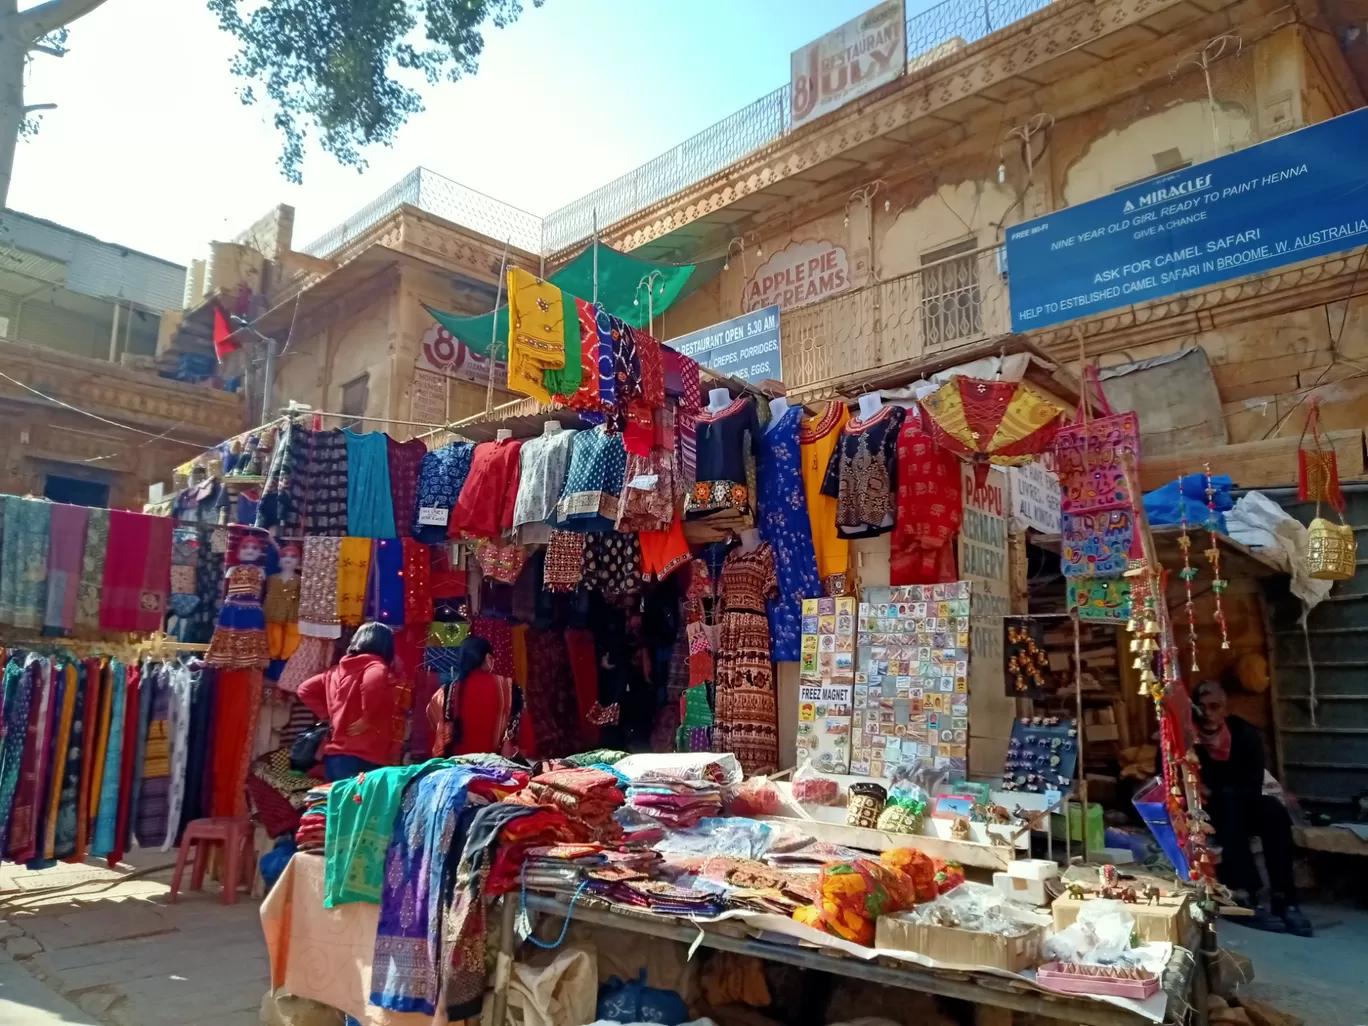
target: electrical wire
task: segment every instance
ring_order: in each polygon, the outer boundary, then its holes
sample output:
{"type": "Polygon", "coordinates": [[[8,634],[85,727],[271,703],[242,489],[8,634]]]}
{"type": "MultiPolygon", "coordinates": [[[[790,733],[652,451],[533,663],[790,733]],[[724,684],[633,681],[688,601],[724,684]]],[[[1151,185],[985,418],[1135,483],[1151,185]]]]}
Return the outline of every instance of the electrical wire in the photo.
{"type": "Polygon", "coordinates": [[[164,433],[160,435],[106,418],[45,394],[22,381],[0,371],[0,377],[32,393],[45,401],[73,412],[121,429],[147,436],[155,440],[164,438],[169,441],[201,449],[205,448],[203,443],[171,438],[164,433]]]}

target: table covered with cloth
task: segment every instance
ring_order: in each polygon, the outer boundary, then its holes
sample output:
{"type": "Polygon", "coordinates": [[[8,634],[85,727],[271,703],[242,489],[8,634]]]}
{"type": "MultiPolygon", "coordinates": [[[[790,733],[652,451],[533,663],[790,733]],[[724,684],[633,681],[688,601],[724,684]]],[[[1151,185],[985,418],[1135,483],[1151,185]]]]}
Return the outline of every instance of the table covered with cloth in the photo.
{"type": "Polygon", "coordinates": [[[435,1016],[387,1011],[368,1004],[380,905],[361,902],[346,903],[330,909],[324,907],[324,858],[306,853],[293,857],[259,909],[270,961],[272,988],[331,1006],[369,1026],[448,1026],[444,1007],[435,1016]]]}

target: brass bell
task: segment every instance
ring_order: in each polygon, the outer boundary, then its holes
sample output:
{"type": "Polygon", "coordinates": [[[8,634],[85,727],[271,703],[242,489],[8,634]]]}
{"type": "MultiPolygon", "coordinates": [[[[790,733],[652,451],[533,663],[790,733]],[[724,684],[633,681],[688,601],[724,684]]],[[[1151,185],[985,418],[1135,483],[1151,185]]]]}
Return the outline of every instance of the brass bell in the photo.
{"type": "Polygon", "coordinates": [[[1141,651],[1147,653],[1153,653],[1159,649],[1156,640],[1152,637],[1146,637],[1142,639],[1141,647],[1141,651]]]}
{"type": "Polygon", "coordinates": [[[1133,654],[1141,651],[1142,638],[1137,636],[1130,639],[1129,649],[1133,654]]]}
{"type": "Polygon", "coordinates": [[[1156,619],[1146,619],[1144,624],[1143,633],[1147,635],[1158,635],[1160,632],[1160,627],[1156,619]]]}
{"type": "Polygon", "coordinates": [[[1231,647],[1230,643],[1227,638],[1222,640],[1221,648],[1224,650],[1229,650],[1231,647]]]}

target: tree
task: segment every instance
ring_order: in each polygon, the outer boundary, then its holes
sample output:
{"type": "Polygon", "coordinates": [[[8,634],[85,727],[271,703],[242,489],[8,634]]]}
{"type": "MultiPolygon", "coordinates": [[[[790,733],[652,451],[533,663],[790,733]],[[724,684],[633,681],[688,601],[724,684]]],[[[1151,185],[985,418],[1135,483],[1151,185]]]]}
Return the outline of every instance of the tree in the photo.
{"type": "MultiPolygon", "coordinates": [[[[487,21],[504,28],[522,14],[521,0],[206,0],[222,27],[241,44],[231,69],[246,82],[238,94],[245,104],[258,103],[257,84],[274,109],[273,122],[284,138],[279,164],[286,179],[299,183],[306,139],[312,129],[325,150],[345,165],[364,168],[363,148],[375,144],[390,144],[407,119],[424,108],[415,84],[424,79],[431,85],[475,73],[484,42],[482,28],[487,21]]],[[[19,11],[18,0],[0,0],[0,210],[6,205],[17,138],[36,129],[32,114],[50,105],[24,103],[24,68],[33,54],[63,55],[66,27],[108,0],[49,0],[19,11]]],[[[536,8],[545,0],[530,0],[536,8]]]]}

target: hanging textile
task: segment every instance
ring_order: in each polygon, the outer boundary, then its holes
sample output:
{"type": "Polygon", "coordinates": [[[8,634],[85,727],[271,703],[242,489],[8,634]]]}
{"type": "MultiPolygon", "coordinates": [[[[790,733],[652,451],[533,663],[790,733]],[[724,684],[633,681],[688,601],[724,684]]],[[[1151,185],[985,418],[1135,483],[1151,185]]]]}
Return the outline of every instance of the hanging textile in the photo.
{"type": "MultiPolygon", "coordinates": [[[[849,416],[849,411],[843,402],[832,400],[822,413],[804,419],[800,435],[803,484],[819,576],[826,582],[842,583],[849,564],[849,542],[837,530],[837,499],[825,494],[822,489],[824,478],[849,416]]],[[[838,593],[839,589],[828,583],[828,594],[838,593]]]]}
{"type": "Polygon", "coordinates": [[[404,539],[402,543],[403,559],[404,619],[405,625],[425,625],[433,619],[433,600],[431,580],[431,553],[428,547],[412,539],[404,539]]]}
{"type": "Polygon", "coordinates": [[[315,638],[336,638],[341,636],[341,624],[338,614],[338,578],[342,538],[311,536],[305,539],[301,574],[299,624],[300,634],[315,638]]]}
{"type": "Polygon", "coordinates": [[[254,525],[260,528],[280,528],[282,534],[290,537],[302,535],[304,528],[304,491],[307,486],[307,480],[311,432],[288,420],[277,431],[271,461],[262,488],[254,525]]]}
{"type": "Polygon", "coordinates": [[[168,716],[169,766],[167,829],[161,849],[166,852],[172,847],[179,832],[186,784],[192,679],[190,670],[182,664],[176,663],[168,667],[169,677],[168,716]]]}
{"type": "Polygon", "coordinates": [[[219,674],[215,691],[214,748],[211,776],[212,783],[211,816],[240,816],[246,814],[245,783],[250,766],[256,726],[262,698],[262,678],[259,670],[223,670],[219,674]]]}
{"type": "MultiPolygon", "coordinates": [[[[509,267],[507,275],[508,317],[508,388],[549,404],[552,397],[550,387],[579,374],[578,331],[578,314],[566,319],[566,298],[560,289],[517,267],[509,267]],[[570,358],[567,339],[572,334],[576,341],[573,363],[570,358]]],[[[565,394],[573,393],[578,386],[578,380],[565,394]]]]}
{"type": "Polygon", "coordinates": [[[544,543],[549,540],[550,528],[547,521],[555,512],[569,467],[576,431],[561,429],[558,422],[552,421],[554,428],[524,442],[519,453],[518,485],[511,526],[517,531],[521,544],[544,543]]]}
{"type": "Polygon", "coordinates": [[[441,930],[448,886],[454,869],[449,854],[454,845],[459,851],[463,838],[457,825],[467,804],[467,786],[477,771],[464,767],[446,767],[426,774],[405,789],[385,858],[384,888],[381,896],[373,962],[370,1004],[393,1011],[433,1014],[439,1001],[441,930]]]}
{"type": "Polygon", "coordinates": [[[38,853],[40,860],[49,861],[55,858],[57,823],[69,753],[68,749],[76,702],[77,678],[74,665],[66,664],[55,667],[56,709],[55,728],[47,790],[44,800],[45,809],[43,830],[38,853]]]}
{"type": "Polygon", "coordinates": [[[309,432],[308,461],[301,488],[303,507],[303,532],[307,535],[341,536],[348,533],[349,469],[348,444],[344,431],[339,429],[309,432]]]}
{"type": "Polygon", "coordinates": [[[897,513],[890,549],[890,584],[894,586],[943,583],[957,578],[952,554],[953,540],[959,529],[963,514],[961,466],[959,460],[937,444],[922,411],[914,409],[905,418],[897,441],[897,513]]]}
{"type": "Polygon", "coordinates": [[[100,627],[105,630],[147,632],[161,630],[165,618],[170,582],[172,520],[112,509],[109,515],[108,549],[105,557],[100,604],[100,627]]]}
{"type": "Polygon", "coordinates": [[[90,510],[86,507],[54,503],[51,509],[46,608],[44,626],[63,633],[75,627],[76,609],[90,510]]]}
{"type": "Polygon", "coordinates": [[[328,794],[325,845],[325,908],[352,902],[380,903],[384,889],[385,860],[405,789],[411,782],[433,771],[451,765],[444,760],[430,760],[416,765],[387,767],[334,782],[328,794]]]}
{"type": "Polygon", "coordinates": [[[147,707],[145,739],[141,747],[142,772],[134,832],[140,847],[160,847],[165,838],[168,814],[168,796],[170,781],[170,741],[169,737],[170,683],[168,667],[155,665],[143,678],[148,695],[143,701],[147,707]]]}
{"type": "Polygon", "coordinates": [[[350,429],[344,429],[348,456],[347,471],[347,535],[370,538],[391,538],[396,536],[393,500],[391,496],[388,456],[388,436],[380,432],[359,433],[350,429]]]}
{"type": "Polygon", "coordinates": [[[759,449],[759,424],[754,404],[749,397],[742,395],[717,412],[701,411],[697,416],[697,457],[696,480],[685,502],[686,519],[700,519],[721,511],[736,511],[748,527],[753,517],[755,496],[751,492],[746,458],[757,456],[759,449]]]}
{"type": "Polygon", "coordinates": [[[897,487],[897,442],[906,411],[900,407],[884,406],[867,420],[851,419],[845,425],[827,468],[822,487],[823,494],[836,500],[836,522],[839,535],[846,540],[877,536],[891,531],[895,523],[897,487]]]}
{"type": "MultiPolygon", "coordinates": [[[[116,811],[114,841],[108,856],[108,862],[111,868],[118,865],[130,845],[130,813],[132,805],[134,778],[134,765],[137,752],[138,730],[140,723],[142,672],[141,667],[129,666],[126,671],[125,709],[119,775],[119,797],[116,811]]],[[[84,851],[78,853],[78,857],[84,857],[84,851]]]]}
{"type": "Polygon", "coordinates": [[[400,539],[381,539],[374,543],[370,571],[369,603],[366,612],[366,619],[380,622],[395,628],[402,627],[405,621],[404,574],[404,548],[400,539]]]}
{"type": "Polygon", "coordinates": [[[387,437],[387,452],[389,483],[392,498],[393,522],[396,534],[401,537],[411,535],[415,514],[419,473],[428,448],[422,439],[412,439],[403,443],[387,437]]]}
{"type": "Polygon", "coordinates": [[[109,539],[110,511],[102,508],[91,508],[88,515],[86,539],[83,551],[81,572],[77,588],[77,606],[75,616],[76,629],[95,630],[100,628],[101,591],[109,539]]]}
{"type": "Polygon", "coordinates": [[[341,623],[348,626],[356,626],[363,623],[372,552],[372,539],[348,536],[340,539],[336,581],[336,614],[341,623]]]}
{"type": "Polygon", "coordinates": [[[577,432],[573,441],[570,463],[555,511],[554,526],[563,531],[597,532],[611,530],[617,520],[626,467],[626,453],[621,436],[609,433],[602,425],[591,430],[577,432]]]}
{"type": "Polygon", "coordinates": [[[192,642],[193,616],[200,604],[198,589],[198,572],[200,541],[199,528],[194,525],[173,526],[170,589],[168,600],[168,615],[165,629],[168,635],[182,642],[192,642]]]}
{"type": "Polygon", "coordinates": [[[114,663],[111,672],[111,693],[106,734],[103,743],[104,761],[96,824],[91,854],[108,856],[116,846],[116,834],[122,774],[127,692],[127,667],[122,663],[114,663]]]}
{"type": "Polygon", "coordinates": [[[0,546],[0,623],[34,631],[42,629],[46,607],[51,503],[44,500],[27,499],[6,495],[4,499],[3,522],[3,542],[0,546]]]}
{"type": "Polygon", "coordinates": [[[763,543],[748,553],[736,548],[728,554],[720,577],[723,609],[719,642],[715,656],[716,704],[716,738],[719,750],[734,753],[747,776],[771,772],[778,766],[777,702],[767,617],[764,611],[767,601],[778,596],[778,582],[771,548],[763,543]]]}
{"type": "Polygon", "coordinates": [[[10,658],[3,666],[3,705],[0,709],[4,725],[3,738],[0,742],[0,855],[5,853],[11,818],[28,732],[30,705],[36,677],[26,670],[20,659],[10,658]]]}
{"type": "Polygon", "coordinates": [[[760,493],[758,528],[773,552],[780,592],[767,606],[773,660],[779,662],[796,661],[800,658],[802,599],[820,597],[821,589],[805,497],[801,463],[800,434],[803,415],[800,407],[789,407],[779,419],[768,425],[759,442],[758,480],[760,493]]]}
{"type": "Polygon", "coordinates": [[[95,754],[100,715],[104,693],[104,673],[102,659],[88,659],[83,662],[84,684],[83,721],[82,725],[83,753],[80,779],[78,787],[76,837],[76,855],[83,859],[88,853],[93,815],[92,782],[95,776],[95,754]]]}
{"type": "Polygon", "coordinates": [[[446,540],[450,512],[457,503],[470,470],[475,444],[468,442],[457,442],[429,452],[424,456],[419,469],[415,516],[413,526],[414,537],[427,544],[438,544],[446,540]]]}
{"type": "Polygon", "coordinates": [[[599,344],[595,309],[589,302],[576,297],[575,302],[577,318],[579,323],[580,349],[580,385],[567,400],[567,405],[575,409],[597,412],[601,410],[599,387],[599,344]]]}
{"type": "Polygon", "coordinates": [[[482,443],[475,448],[470,468],[458,500],[449,517],[447,533],[451,537],[497,538],[512,526],[519,482],[518,469],[522,442],[514,439],[482,443]]]}
{"type": "Polygon", "coordinates": [[[1029,462],[1038,454],[1049,449],[1066,410],[1056,400],[1023,381],[989,380],[956,375],[921,400],[938,444],[952,452],[969,456],[979,486],[986,480],[990,465],[1019,466],[1029,462]]]}
{"type": "Polygon", "coordinates": [[[35,856],[39,792],[46,764],[47,740],[52,681],[50,665],[36,655],[28,655],[23,671],[31,676],[31,697],[28,721],[23,744],[19,776],[12,804],[9,829],[6,839],[6,855],[15,862],[26,862],[35,856]]]}

